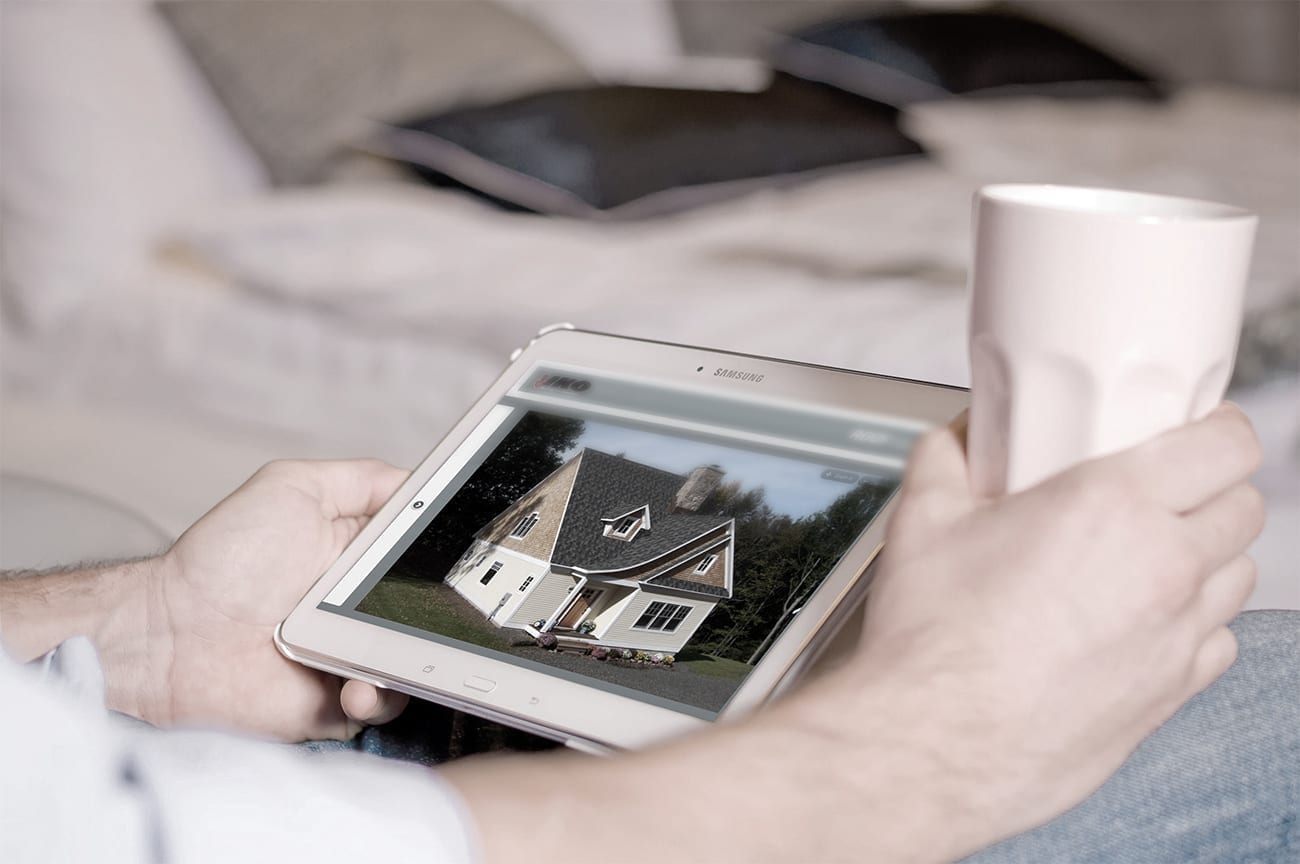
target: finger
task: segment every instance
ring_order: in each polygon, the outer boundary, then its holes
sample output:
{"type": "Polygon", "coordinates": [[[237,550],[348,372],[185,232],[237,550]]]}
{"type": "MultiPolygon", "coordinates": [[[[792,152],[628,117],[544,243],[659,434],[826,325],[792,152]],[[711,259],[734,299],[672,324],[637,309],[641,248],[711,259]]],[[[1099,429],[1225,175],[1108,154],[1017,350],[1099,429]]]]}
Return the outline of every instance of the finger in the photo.
{"type": "Polygon", "coordinates": [[[909,457],[904,479],[904,487],[912,492],[933,491],[952,491],[969,498],[969,485],[965,449],[965,413],[953,422],[960,426],[947,426],[931,430],[919,438],[913,447],[909,457]]]}
{"type": "Polygon", "coordinates": [[[1265,508],[1263,498],[1257,489],[1248,483],[1240,483],[1223,492],[1202,506],[1187,513],[1181,520],[1200,561],[1204,562],[1207,572],[1212,572],[1236,558],[1259,536],[1265,522],[1265,508]]]}
{"type": "Polygon", "coordinates": [[[289,717],[306,718],[305,726],[296,727],[296,734],[279,736],[291,741],[310,740],[350,740],[361,730],[362,725],[346,715],[340,704],[340,679],[324,672],[293,664],[295,674],[308,686],[302,687],[279,688],[280,711],[289,717]],[[297,692],[309,704],[293,707],[293,700],[288,694],[297,692]]]}
{"type": "Polygon", "coordinates": [[[956,437],[964,452],[967,447],[967,441],[969,429],[969,421],[970,409],[966,408],[951,421],[947,425],[956,437]]]}
{"type": "Polygon", "coordinates": [[[321,503],[323,515],[330,519],[354,516],[372,516],[391,497],[409,476],[410,472],[376,459],[357,459],[332,461],[306,461],[301,464],[321,503]]]}
{"type": "Polygon", "coordinates": [[[1214,630],[1201,645],[1194,658],[1185,699],[1190,698],[1208,687],[1225,673],[1236,661],[1239,648],[1236,637],[1228,627],[1223,626],[1214,630]]]}
{"type": "Polygon", "coordinates": [[[399,716],[409,702],[409,697],[399,692],[379,688],[358,680],[347,680],[340,691],[340,702],[345,714],[362,725],[378,725],[389,722],[399,716]]]}
{"type": "Polygon", "coordinates": [[[332,521],[332,527],[334,543],[334,548],[338,551],[334,554],[341,554],[343,549],[355,538],[369,521],[367,517],[341,517],[332,521]]]}
{"type": "Polygon", "coordinates": [[[1261,457],[1260,445],[1250,421],[1240,409],[1230,403],[1225,403],[1205,418],[1162,434],[1115,457],[1120,468],[1148,490],[1156,501],[1177,512],[1185,512],[1196,508],[1252,475],[1259,468],[1261,457]]]}
{"type": "Polygon", "coordinates": [[[1255,588],[1257,577],[1256,565],[1249,556],[1241,555],[1217,569],[1205,582],[1195,601],[1194,613],[1197,623],[1198,633],[1210,634],[1236,617],[1255,588]]]}

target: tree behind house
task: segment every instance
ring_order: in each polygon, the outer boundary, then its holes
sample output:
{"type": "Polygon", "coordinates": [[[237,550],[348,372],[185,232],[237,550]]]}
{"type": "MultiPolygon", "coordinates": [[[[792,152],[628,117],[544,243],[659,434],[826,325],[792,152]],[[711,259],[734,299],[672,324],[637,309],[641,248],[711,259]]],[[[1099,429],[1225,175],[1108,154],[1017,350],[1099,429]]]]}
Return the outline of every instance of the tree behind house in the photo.
{"type": "Polygon", "coordinates": [[[797,520],[775,513],[766,503],[762,488],[742,491],[735,483],[719,489],[701,510],[729,515],[736,519],[736,543],[734,557],[733,598],[719,605],[695,634],[690,645],[702,651],[739,662],[756,662],[760,650],[766,650],[777,630],[795,614],[891,495],[895,487],[862,482],[818,512],[797,520]]]}
{"type": "Polygon", "coordinates": [[[479,469],[452,498],[399,561],[403,574],[419,576],[434,581],[441,580],[473,541],[474,534],[563,464],[563,454],[572,449],[585,429],[581,419],[558,417],[529,412],[522,418],[479,469]]]}

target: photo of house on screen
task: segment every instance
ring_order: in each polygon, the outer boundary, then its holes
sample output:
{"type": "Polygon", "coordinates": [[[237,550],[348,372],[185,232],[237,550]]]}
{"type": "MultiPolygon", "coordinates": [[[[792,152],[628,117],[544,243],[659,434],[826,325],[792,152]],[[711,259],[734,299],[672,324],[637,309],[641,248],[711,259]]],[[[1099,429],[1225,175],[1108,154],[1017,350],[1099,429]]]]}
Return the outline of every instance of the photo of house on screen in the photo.
{"type": "Polygon", "coordinates": [[[474,541],[444,580],[496,625],[583,639],[593,644],[666,653],[679,652],[718,603],[732,596],[734,519],[700,514],[699,507],[720,484],[724,471],[710,464],[679,475],[589,448],[579,452],[476,533],[474,541]]]}

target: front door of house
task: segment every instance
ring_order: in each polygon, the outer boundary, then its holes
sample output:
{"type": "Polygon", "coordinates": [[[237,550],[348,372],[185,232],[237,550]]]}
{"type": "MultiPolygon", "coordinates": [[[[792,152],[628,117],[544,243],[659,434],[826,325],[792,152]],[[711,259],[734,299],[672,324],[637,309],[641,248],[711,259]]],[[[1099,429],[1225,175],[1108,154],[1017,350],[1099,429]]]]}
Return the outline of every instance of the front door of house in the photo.
{"type": "Polygon", "coordinates": [[[568,610],[562,617],[558,623],[559,628],[574,629],[590,610],[598,596],[602,593],[603,589],[593,589],[589,588],[581,591],[568,610]]]}

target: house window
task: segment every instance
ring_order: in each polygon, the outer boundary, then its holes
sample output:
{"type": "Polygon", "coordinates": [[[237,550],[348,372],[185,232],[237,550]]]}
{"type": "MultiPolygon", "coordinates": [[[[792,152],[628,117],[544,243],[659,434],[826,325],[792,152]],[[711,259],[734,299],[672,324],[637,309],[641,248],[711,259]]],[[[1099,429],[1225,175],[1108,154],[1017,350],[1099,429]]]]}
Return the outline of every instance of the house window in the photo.
{"type": "Polygon", "coordinates": [[[480,580],[480,584],[485,585],[489,584],[496,574],[500,571],[503,566],[503,562],[495,561],[493,563],[481,578],[480,580]]]}
{"type": "Polygon", "coordinates": [[[534,580],[534,576],[529,575],[520,585],[518,590],[521,592],[527,589],[531,584],[534,580]]]}
{"type": "Polygon", "coordinates": [[[520,538],[526,537],[539,520],[539,515],[536,511],[520,520],[510,534],[511,537],[520,538]]]}
{"type": "Polygon", "coordinates": [[[639,517],[629,516],[623,518],[614,529],[612,533],[620,537],[626,537],[633,529],[639,520],[639,517]]]}
{"type": "Polygon", "coordinates": [[[694,574],[704,574],[708,572],[711,567],[716,561],[718,556],[715,554],[711,554],[704,557],[697,565],[694,570],[694,574]]]}
{"type": "Polygon", "coordinates": [[[674,632],[689,613],[692,607],[683,605],[660,602],[652,602],[638,619],[632,628],[668,632],[674,632]]]}

